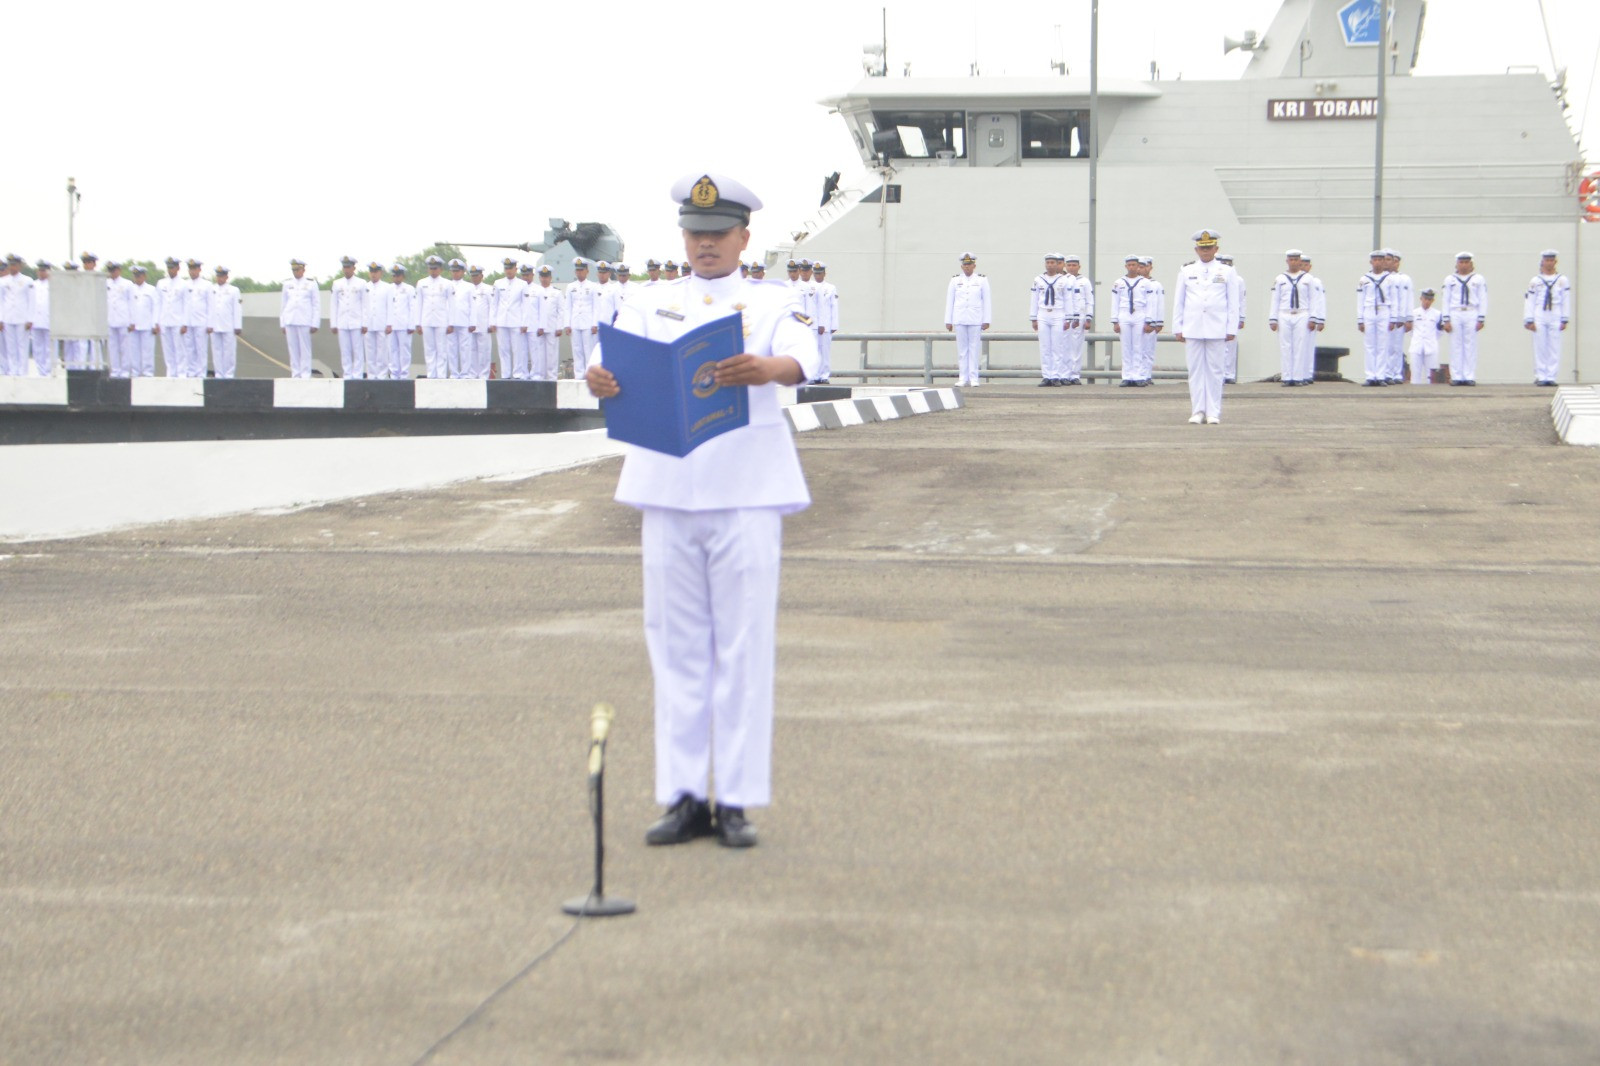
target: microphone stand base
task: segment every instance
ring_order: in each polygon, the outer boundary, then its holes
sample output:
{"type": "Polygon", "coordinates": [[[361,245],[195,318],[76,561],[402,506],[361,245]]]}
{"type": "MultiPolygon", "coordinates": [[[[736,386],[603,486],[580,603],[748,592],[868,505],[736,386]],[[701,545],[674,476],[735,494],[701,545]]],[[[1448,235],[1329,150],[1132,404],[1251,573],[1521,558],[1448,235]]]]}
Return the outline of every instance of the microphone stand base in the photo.
{"type": "Polygon", "coordinates": [[[627,915],[635,912],[636,906],[633,901],[619,897],[589,896],[571,898],[562,905],[563,912],[569,915],[581,917],[605,917],[627,915]]]}

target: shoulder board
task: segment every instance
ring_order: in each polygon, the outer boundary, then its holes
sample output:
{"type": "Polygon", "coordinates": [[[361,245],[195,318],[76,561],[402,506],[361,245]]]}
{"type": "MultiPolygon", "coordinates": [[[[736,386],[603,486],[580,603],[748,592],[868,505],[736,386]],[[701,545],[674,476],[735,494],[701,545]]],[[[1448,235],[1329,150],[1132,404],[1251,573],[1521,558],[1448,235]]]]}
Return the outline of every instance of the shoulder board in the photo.
{"type": "Polygon", "coordinates": [[[811,326],[814,324],[812,318],[799,311],[793,311],[792,317],[804,325],[811,326]]]}
{"type": "Polygon", "coordinates": [[[1190,261],[1183,264],[1184,268],[1191,265],[1194,265],[1196,261],[1190,261]]]}

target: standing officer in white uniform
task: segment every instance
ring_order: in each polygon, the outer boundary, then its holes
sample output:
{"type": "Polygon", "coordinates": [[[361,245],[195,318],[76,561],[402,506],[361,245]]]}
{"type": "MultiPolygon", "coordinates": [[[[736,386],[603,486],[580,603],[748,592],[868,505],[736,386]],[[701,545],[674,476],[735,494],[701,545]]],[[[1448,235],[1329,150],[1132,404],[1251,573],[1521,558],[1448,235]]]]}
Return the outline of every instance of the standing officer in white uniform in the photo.
{"type": "Polygon", "coordinates": [[[445,261],[437,255],[429,255],[425,261],[427,274],[416,283],[415,290],[417,327],[422,336],[425,369],[424,376],[433,379],[447,376],[445,347],[449,322],[449,310],[453,287],[449,280],[441,276],[445,261]]]}
{"type": "Polygon", "coordinates": [[[1406,335],[1412,331],[1412,311],[1415,301],[1414,284],[1410,276],[1401,271],[1401,256],[1397,250],[1390,248],[1385,250],[1387,254],[1386,267],[1390,271],[1393,295],[1392,300],[1389,339],[1389,354],[1386,365],[1386,379],[1390,385],[1402,384],[1404,380],[1406,335]]]}
{"type": "Polygon", "coordinates": [[[316,282],[305,275],[306,266],[305,261],[291,258],[292,277],[283,282],[281,297],[280,328],[286,338],[290,358],[291,376],[298,378],[311,377],[312,359],[311,336],[317,331],[320,320],[320,295],[316,282]]]}
{"type": "MultiPolygon", "coordinates": [[[[737,264],[749,241],[749,212],[760,207],[760,200],[738,183],[717,174],[681,178],[672,191],[695,276],[645,289],[622,309],[616,328],[666,341],[702,324],[740,311],[746,331],[745,351],[716,364],[716,387],[749,387],[749,424],[711,439],[680,459],[629,445],[615,499],[643,511],[644,611],[646,639],[655,680],[656,799],[669,809],[646,833],[647,844],[674,844],[713,834],[725,847],[750,847],[758,841],[745,809],[769,805],[777,610],[783,515],[808,507],[810,498],[775,385],[796,385],[817,375],[816,334],[788,287],[740,278],[737,264]],[[708,804],[715,773],[715,812],[708,804]]],[[[591,391],[604,399],[630,387],[603,367],[603,350],[585,376],[591,391]]]]}
{"type": "Polygon", "coordinates": [[[947,332],[955,332],[958,352],[958,386],[978,387],[981,359],[981,333],[989,329],[992,319],[992,299],[990,285],[986,277],[975,273],[976,258],[970,253],[963,253],[960,260],[961,273],[953,276],[947,287],[944,318],[947,332]]]}
{"type": "MultiPolygon", "coordinates": [[[[1234,270],[1233,276],[1238,290],[1239,317],[1236,332],[1242,332],[1246,307],[1246,287],[1243,279],[1234,268],[1234,260],[1231,254],[1224,253],[1217,256],[1217,261],[1234,270]]],[[[1238,342],[1236,337],[1226,342],[1225,349],[1224,384],[1233,384],[1237,382],[1238,366],[1238,342]]]]}
{"type": "Polygon", "coordinates": [[[117,261],[108,261],[106,286],[107,298],[107,353],[111,376],[121,378],[135,376],[128,360],[134,346],[127,335],[131,317],[129,293],[134,284],[122,275],[122,264],[117,261]]]}
{"type": "Polygon", "coordinates": [[[339,344],[342,376],[347,380],[360,378],[363,374],[365,325],[370,288],[366,280],[355,277],[357,260],[347,255],[341,258],[341,276],[333,281],[330,288],[329,324],[339,344]]]}
{"type": "MultiPolygon", "coordinates": [[[[817,383],[827,384],[831,376],[831,347],[832,337],[839,327],[839,298],[837,288],[827,280],[827,268],[825,263],[818,261],[813,266],[816,312],[814,316],[818,340],[819,354],[819,369],[817,383]]],[[[759,263],[753,263],[748,276],[759,280],[765,277],[759,263]]]]}
{"type": "Polygon", "coordinates": [[[1041,370],[1040,387],[1057,387],[1063,385],[1066,373],[1064,368],[1069,299],[1067,294],[1068,286],[1064,270],[1065,258],[1061,253],[1053,252],[1044,256],[1044,272],[1035,277],[1030,286],[1030,305],[1029,316],[1032,329],[1038,334],[1041,370]]]}
{"type": "Polygon", "coordinates": [[[1192,413],[1188,421],[1192,424],[1219,424],[1223,381],[1224,343],[1235,336],[1236,323],[1241,317],[1238,304],[1238,290],[1232,269],[1215,260],[1220,236],[1215,230],[1203,229],[1193,235],[1198,260],[1182,266],[1176,281],[1172,322],[1175,337],[1185,343],[1192,413]]]}
{"type": "MultiPolygon", "coordinates": [[[[242,295],[237,286],[231,284],[229,267],[218,265],[215,269],[215,279],[210,291],[210,323],[207,329],[214,373],[218,379],[233,379],[236,375],[236,361],[237,339],[242,333],[242,295]]],[[[360,377],[361,356],[358,344],[354,375],[360,377]]]]}
{"type": "Polygon", "coordinates": [[[490,311],[491,319],[489,331],[494,337],[500,360],[500,378],[510,380],[515,358],[515,335],[520,333],[520,320],[503,328],[501,323],[509,323],[520,314],[522,304],[520,283],[518,276],[519,264],[517,260],[508,257],[502,260],[503,275],[492,284],[493,294],[490,311]]]}
{"type": "MultiPolygon", "coordinates": [[[[80,365],[82,369],[97,370],[106,364],[100,340],[90,339],[81,342],[81,358],[80,365]]],[[[80,255],[81,269],[87,273],[97,269],[98,258],[93,252],[86,251],[80,255]]]]}
{"type": "Polygon", "coordinates": [[[530,352],[531,374],[534,379],[553,381],[557,379],[559,367],[559,341],[564,327],[565,300],[562,292],[553,286],[553,269],[547,264],[540,267],[536,285],[530,289],[530,352]]]}
{"type": "Polygon", "coordinates": [[[188,340],[186,331],[189,279],[180,276],[181,260],[170,256],[165,259],[167,273],[155,286],[159,294],[159,317],[153,333],[159,337],[166,377],[182,377],[183,369],[187,364],[186,351],[188,340]]]}
{"type": "Polygon", "coordinates": [[[409,380],[414,357],[413,338],[417,328],[417,305],[415,287],[406,281],[406,268],[397,262],[391,268],[391,282],[388,292],[388,303],[385,324],[385,332],[388,345],[388,379],[393,380],[409,380]]]}
{"type": "Polygon", "coordinates": [[[1080,275],[1081,261],[1077,255],[1069,254],[1065,259],[1067,307],[1067,319],[1065,333],[1065,347],[1062,360],[1063,373],[1058,383],[1065,386],[1079,385],[1086,331],[1092,331],[1095,314],[1095,292],[1091,282],[1080,275]]]}
{"type": "Polygon", "coordinates": [[[50,311],[50,279],[53,263],[42,259],[35,264],[36,277],[28,293],[28,310],[25,328],[29,335],[35,370],[40,377],[52,376],[55,368],[55,347],[52,342],[50,311]]]}
{"type": "MultiPolygon", "coordinates": [[[[156,287],[148,283],[146,268],[141,265],[132,267],[133,283],[127,290],[128,324],[123,335],[123,358],[129,377],[154,377],[154,356],[155,340],[153,332],[159,319],[161,295],[156,287]]],[[[169,364],[168,376],[183,376],[169,364]]]]}
{"type": "Polygon", "coordinates": [[[1431,385],[1432,371],[1438,368],[1438,339],[1441,310],[1434,304],[1435,292],[1431,289],[1424,289],[1420,294],[1421,304],[1410,314],[1413,326],[1410,343],[1411,365],[1411,385],[1431,385]]]}
{"type": "Polygon", "coordinates": [[[470,369],[472,361],[468,339],[468,330],[471,324],[472,299],[476,284],[465,280],[466,263],[457,257],[448,262],[450,293],[444,347],[445,376],[451,378],[467,378],[475,376],[470,369]]]}
{"type": "Polygon", "coordinates": [[[1539,273],[1533,276],[1525,296],[1524,327],[1533,334],[1535,385],[1553,388],[1557,383],[1562,351],[1562,335],[1569,323],[1571,306],[1570,283],[1565,275],[1557,272],[1558,252],[1552,248],[1542,252],[1539,273]]]}
{"type": "Polygon", "coordinates": [[[600,287],[588,279],[588,261],[580,257],[574,260],[576,280],[567,286],[564,295],[565,302],[564,317],[567,331],[571,338],[574,378],[584,378],[592,351],[598,340],[598,328],[603,301],[600,287]]]}
{"type": "Polygon", "coordinates": [[[1142,268],[1141,256],[1128,254],[1125,258],[1125,275],[1116,279],[1112,284],[1113,316],[1113,332],[1119,336],[1121,352],[1121,381],[1119,387],[1138,387],[1145,383],[1146,375],[1143,367],[1146,331],[1153,289],[1142,268]]]}
{"type": "Polygon", "coordinates": [[[384,264],[373,260],[368,266],[368,289],[362,326],[365,357],[365,378],[371,380],[386,380],[388,376],[389,360],[389,338],[384,332],[387,319],[389,282],[384,280],[384,264]]]}
{"type": "Polygon", "coordinates": [[[211,283],[202,277],[202,261],[192,258],[187,261],[189,291],[185,311],[184,347],[186,358],[182,377],[201,378],[206,377],[209,351],[207,331],[210,327],[212,290],[211,283]]]}
{"type": "Polygon", "coordinates": [[[491,333],[494,290],[492,286],[485,282],[483,268],[474,264],[469,267],[468,278],[473,287],[471,310],[471,323],[468,328],[467,345],[471,352],[471,360],[467,363],[469,376],[482,380],[489,378],[493,358],[491,333]]]}
{"type": "Polygon", "coordinates": [[[1316,331],[1323,323],[1326,308],[1319,309],[1316,305],[1315,293],[1305,270],[1301,250],[1291,249],[1285,253],[1286,269],[1274,279],[1268,314],[1269,329],[1278,334],[1280,347],[1281,382],[1284,387],[1308,386],[1312,380],[1316,331]]]}
{"type": "Polygon", "coordinates": [[[615,279],[615,270],[611,263],[601,261],[595,265],[599,278],[601,297],[597,313],[598,322],[611,325],[618,310],[621,293],[620,285],[615,279]]]}
{"type": "Polygon", "coordinates": [[[1388,385],[1385,367],[1391,320],[1396,311],[1394,287],[1388,268],[1386,250],[1378,249],[1369,254],[1370,270],[1358,281],[1357,300],[1357,314],[1358,330],[1363,334],[1364,350],[1364,385],[1369,388],[1388,385]]]}
{"type": "Polygon", "coordinates": [[[1456,272],[1446,277],[1442,289],[1444,304],[1441,320],[1441,329],[1451,335],[1451,385],[1475,386],[1479,334],[1485,326],[1488,304],[1487,283],[1474,269],[1474,259],[1471,252],[1460,252],[1456,258],[1456,272]]]}
{"type": "Polygon", "coordinates": [[[22,272],[23,259],[14,253],[6,255],[5,272],[0,278],[0,347],[0,368],[8,376],[21,376],[26,374],[30,351],[30,333],[27,327],[30,309],[33,280],[22,272]]]}

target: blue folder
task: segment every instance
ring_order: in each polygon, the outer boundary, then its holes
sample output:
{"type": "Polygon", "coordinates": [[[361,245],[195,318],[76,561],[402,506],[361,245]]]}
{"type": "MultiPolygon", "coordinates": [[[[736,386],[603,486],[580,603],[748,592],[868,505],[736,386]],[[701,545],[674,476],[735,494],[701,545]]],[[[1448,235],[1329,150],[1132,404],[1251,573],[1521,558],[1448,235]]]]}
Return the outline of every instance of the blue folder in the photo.
{"type": "Polygon", "coordinates": [[[749,423],[748,386],[717,386],[713,376],[716,363],[744,351],[742,316],[736,313],[693,329],[673,342],[657,341],[603,324],[598,328],[603,364],[619,383],[619,395],[601,400],[608,437],[680,458],[710,439],[749,423]]]}

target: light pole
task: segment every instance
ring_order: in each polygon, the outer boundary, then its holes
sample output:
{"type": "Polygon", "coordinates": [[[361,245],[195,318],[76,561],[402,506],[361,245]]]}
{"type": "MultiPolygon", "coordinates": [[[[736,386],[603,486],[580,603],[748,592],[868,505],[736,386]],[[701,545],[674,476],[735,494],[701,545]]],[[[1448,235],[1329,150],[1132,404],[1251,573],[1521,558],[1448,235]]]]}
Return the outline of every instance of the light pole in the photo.
{"type": "Polygon", "coordinates": [[[77,189],[74,178],[69,175],[67,188],[69,216],[69,251],[68,262],[74,261],[75,253],[75,219],[81,197],[77,189]]]}

